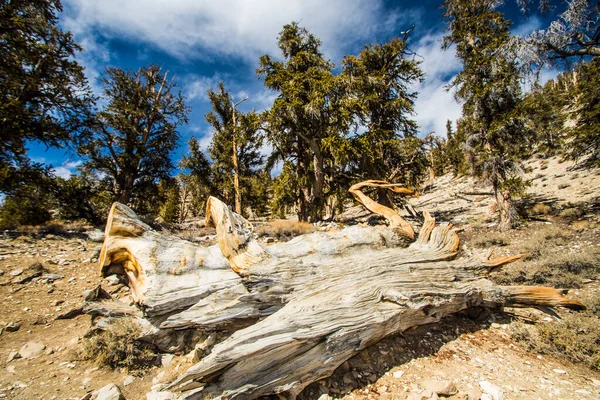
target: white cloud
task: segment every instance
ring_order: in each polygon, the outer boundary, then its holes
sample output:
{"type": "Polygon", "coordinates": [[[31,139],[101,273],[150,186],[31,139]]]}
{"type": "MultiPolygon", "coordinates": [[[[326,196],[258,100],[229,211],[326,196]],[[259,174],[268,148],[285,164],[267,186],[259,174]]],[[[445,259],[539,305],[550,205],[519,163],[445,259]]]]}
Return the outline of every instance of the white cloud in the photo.
{"type": "Polygon", "coordinates": [[[65,162],[60,166],[53,168],[52,171],[55,175],[64,179],[69,179],[71,175],[75,173],[76,168],[82,164],[82,160],[78,160],[74,161],[69,161],[65,162]]]}
{"type": "Polygon", "coordinates": [[[415,87],[419,94],[415,106],[416,120],[420,127],[421,137],[433,131],[438,136],[445,136],[447,120],[455,121],[461,116],[461,105],[456,102],[452,92],[447,91],[445,87],[448,85],[461,68],[460,62],[455,58],[455,49],[451,48],[445,51],[441,49],[441,42],[444,34],[440,32],[423,36],[418,42],[415,50],[422,58],[421,67],[426,74],[425,81],[415,87]]]}
{"type": "Polygon", "coordinates": [[[207,77],[194,75],[189,76],[188,78],[184,80],[183,93],[186,98],[191,101],[194,100],[204,101],[208,101],[207,91],[212,88],[217,91],[219,82],[223,79],[217,74],[216,74],[211,77],[207,77]]]}
{"type": "Polygon", "coordinates": [[[255,61],[259,55],[266,53],[277,54],[276,39],[284,24],[297,21],[323,41],[326,55],[337,60],[344,50],[340,46],[353,44],[357,41],[372,40],[374,33],[396,28],[399,20],[413,22],[417,14],[408,10],[401,12],[384,12],[383,0],[331,0],[324,2],[320,0],[226,0],[222,1],[174,0],[167,1],[155,0],[65,0],[65,26],[79,37],[99,33],[108,38],[118,38],[150,45],[167,53],[180,58],[212,57],[216,55],[232,55],[255,61]]]}
{"type": "Polygon", "coordinates": [[[522,23],[515,25],[511,32],[514,35],[518,35],[522,37],[528,35],[534,31],[542,28],[542,22],[539,17],[534,15],[522,23]]]}

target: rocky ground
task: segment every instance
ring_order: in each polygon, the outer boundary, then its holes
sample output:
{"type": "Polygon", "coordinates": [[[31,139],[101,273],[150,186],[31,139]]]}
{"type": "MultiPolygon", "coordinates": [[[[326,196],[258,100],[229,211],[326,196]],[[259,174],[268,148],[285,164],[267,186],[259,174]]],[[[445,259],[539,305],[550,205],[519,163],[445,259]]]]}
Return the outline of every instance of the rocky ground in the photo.
{"type": "MultiPolygon", "coordinates": [[[[53,399],[110,398],[110,390],[119,390],[126,399],[147,399],[147,394],[191,365],[188,355],[163,356],[162,365],[139,371],[112,370],[77,358],[76,351],[90,327],[90,316],[80,315],[84,292],[100,285],[128,304],[128,289],[118,283],[101,279],[98,275],[97,259],[100,243],[96,235],[78,231],[64,232],[54,233],[8,235],[0,236],[0,296],[3,300],[0,315],[0,399],[53,399]],[[109,384],[119,386],[107,388],[101,393],[91,394],[109,384]]],[[[511,338],[511,327],[520,321],[539,324],[550,323],[554,317],[537,310],[507,309],[503,312],[459,315],[432,326],[425,326],[386,339],[343,364],[330,378],[314,383],[300,396],[307,399],[346,398],[434,399],[442,397],[458,399],[600,399],[600,373],[585,366],[550,356],[532,353],[511,338]]],[[[571,164],[551,160],[531,162],[528,177],[533,180],[529,196],[523,207],[531,209],[537,204],[544,204],[551,208],[523,224],[519,229],[503,236],[500,253],[519,253],[532,236],[551,225],[565,232],[568,238],[559,251],[567,253],[600,246],[600,225],[598,203],[600,196],[600,174],[570,170],[571,164]],[[561,217],[561,212],[575,208],[585,210],[574,218],[561,217]]],[[[471,179],[443,176],[432,182],[420,196],[410,201],[417,210],[429,209],[440,221],[451,221],[464,229],[461,235],[464,250],[481,246],[482,238],[494,235],[493,197],[488,195],[489,188],[475,184],[471,179]]],[[[590,278],[568,295],[578,298],[600,291],[600,281],[590,278]]],[[[526,260],[513,264],[510,268],[527,270],[526,260]]]]}

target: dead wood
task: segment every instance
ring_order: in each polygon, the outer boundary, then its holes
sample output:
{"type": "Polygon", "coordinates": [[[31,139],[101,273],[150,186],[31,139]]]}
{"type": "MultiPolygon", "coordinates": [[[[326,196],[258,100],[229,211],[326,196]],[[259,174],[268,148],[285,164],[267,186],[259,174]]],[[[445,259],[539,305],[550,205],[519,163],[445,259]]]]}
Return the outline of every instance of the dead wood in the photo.
{"type": "MultiPolygon", "coordinates": [[[[292,398],[312,382],[328,376],[347,359],[387,336],[420,325],[436,322],[448,315],[474,307],[530,306],[584,308],[581,303],[567,298],[553,288],[497,286],[487,278],[489,272],[522,256],[492,258],[491,255],[456,259],[459,243],[455,229],[449,224],[437,225],[427,211],[416,241],[413,228],[394,211],[371,200],[360,189],[366,187],[385,187],[397,193],[410,194],[408,190],[380,181],[369,181],[352,186],[351,192],[366,208],[383,216],[390,222],[390,227],[352,226],[336,232],[318,232],[298,237],[289,242],[265,247],[253,238],[253,225],[212,196],[207,203],[207,221],[216,226],[218,245],[204,248],[154,231],[138,220],[133,211],[117,203],[111,210],[100,260],[102,274],[119,272],[127,275],[133,296],[144,314],[132,316],[145,325],[146,338],[167,347],[198,337],[184,332],[234,332],[213,347],[211,352],[166,388],[183,392],[182,398],[201,398],[205,395],[220,398],[254,398],[271,394],[281,394],[292,398]],[[414,239],[407,247],[407,238],[414,239]]],[[[112,300],[104,299],[93,311],[99,315],[111,315],[112,300]]]]}

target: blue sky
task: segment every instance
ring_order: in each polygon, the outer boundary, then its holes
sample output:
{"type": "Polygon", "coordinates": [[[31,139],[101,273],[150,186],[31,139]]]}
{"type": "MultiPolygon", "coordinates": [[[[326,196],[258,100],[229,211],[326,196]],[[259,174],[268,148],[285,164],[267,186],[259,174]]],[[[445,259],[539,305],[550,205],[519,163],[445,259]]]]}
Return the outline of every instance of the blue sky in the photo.
{"type": "MultiPolygon", "coordinates": [[[[205,92],[222,80],[236,100],[248,96],[249,100],[240,106],[241,110],[263,110],[271,105],[275,94],[266,89],[255,73],[260,55],[267,54],[278,57],[277,36],[284,24],[297,21],[323,41],[323,54],[338,66],[345,54],[356,54],[368,43],[383,42],[414,25],[411,47],[419,56],[427,80],[414,88],[419,93],[414,117],[419,124],[422,136],[432,131],[444,136],[446,119],[454,121],[460,116],[460,106],[444,88],[460,68],[452,50],[443,52],[440,47],[445,27],[441,13],[442,1],[333,0],[92,0],[63,0],[64,13],[59,17],[63,29],[71,31],[84,50],[78,57],[95,92],[101,94],[97,79],[107,65],[135,69],[150,63],[159,64],[173,75],[192,110],[189,124],[181,128],[181,145],[173,156],[177,160],[187,151],[187,139],[194,135],[205,146],[210,142],[211,133],[203,116],[211,109],[205,92]]],[[[30,153],[32,159],[54,165],[57,176],[68,177],[81,162],[73,151],[47,149],[41,145],[31,144],[30,153]]],[[[513,32],[523,34],[547,25],[547,20],[535,14],[526,18],[519,14],[514,0],[510,0],[503,9],[515,22],[513,32]]],[[[555,74],[548,70],[547,77],[555,74]]]]}

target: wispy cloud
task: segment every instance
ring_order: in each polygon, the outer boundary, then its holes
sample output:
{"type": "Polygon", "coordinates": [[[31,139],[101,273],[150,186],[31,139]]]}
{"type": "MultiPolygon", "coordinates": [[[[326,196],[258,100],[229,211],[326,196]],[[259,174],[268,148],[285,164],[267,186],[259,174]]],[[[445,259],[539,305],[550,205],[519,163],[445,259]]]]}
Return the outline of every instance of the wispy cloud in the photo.
{"type": "Polygon", "coordinates": [[[60,166],[53,168],[52,172],[57,176],[64,179],[68,179],[74,174],[76,169],[83,163],[80,159],[75,161],[68,161],[64,163],[60,166]]]}
{"type": "Polygon", "coordinates": [[[419,96],[415,105],[416,117],[422,136],[432,132],[439,136],[445,136],[447,120],[455,121],[461,116],[461,105],[456,102],[452,93],[446,90],[446,87],[460,70],[461,66],[459,61],[455,57],[455,49],[451,48],[445,51],[441,49],[441,42],[444,34],[439,32],[423,36],[417,43],[415,50],[422,58],[421,67],[426,75],[424,82],[415,86],[419,96]]]}
{"type": "Polygon", "coordinates": [[[195,100],[200,101],[209,101],[207,91],[211,88],[215,90],[218,88],[219,81],[223,80],[222,76],[216,74],[211,77],[192,75],[183,80],[183,94],[188,100],[193,101],[195,100]]]}
{"type": "Polygon", "coordinates": [[[219,2],[188,0],[159,1],[155,0],[106,0],[102,1],[78,0],[64,0],[66,12],[65,25],[78,36],[99,34],[108,38],[119,38],[134,42],[148,44],[173,56],[181,58],[211,57],[228,55],[255,61],[259,55],[266,53],[276,53],[276,38],[283,25],[297,20],[323,41],[326,53],[330,58],[338,59],[345,44],[350,45],[358,41],[372,40],[375,33],[395,28],[401,20],[412,24],[419,13],[406,11],[401,12],[386,10],[382,0],[332,0],[324,2],[320,0],[226,0],[219,2]]]}

